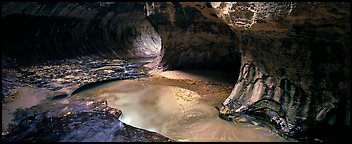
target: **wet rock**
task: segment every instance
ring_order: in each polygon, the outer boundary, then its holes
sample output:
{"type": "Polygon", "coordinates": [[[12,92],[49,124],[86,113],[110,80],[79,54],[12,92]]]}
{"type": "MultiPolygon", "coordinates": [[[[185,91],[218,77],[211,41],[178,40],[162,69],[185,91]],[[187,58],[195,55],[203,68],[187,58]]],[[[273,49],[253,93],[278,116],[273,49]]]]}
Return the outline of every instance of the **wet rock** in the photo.
{"type": "Polygon", "coordinates": [[[74,89],[78,87],[89,83],[107,80],[115,79],[132,78],[136,78],[141,77],[147,75],[146,71],[142,69],[143,65],[149,61],[136,61],[132,62],[123,60],[111,59],[95,59],[97,60],[90,59],[89,63],[85,64],[86,59],[66,59],[68,60],[54,61],[49,61],[45,63],[39,64],[35,66],[23,66],[19,68],[17,77],[18,81],[24,84],[31,85],[39,87],[44,87],[54,91],[59,90],[63,88],[70,88],[74,89]],[[96,65],[100,65],[99,69],[90,67],[93,62],[96,65]]]}
{"type": "Polygon", "coordinates": [[[17,73],[16,71],[11,69],[7,69],[3,68],[2,71],[2,102],[6,101],[5,100],[4,98],[7,96],[14,95],[15,92],[16,94],[16,90],[15,89],[20,86],[22,85],[17,81],[16,76],[17,78],[17,73]]]}
{"type": "Polygon", "coordinates": [[[65,142],[96,142],[137,141],[151,141],[155,142],[160,141],[172,141],[172,140],[153,132],[151,132],[133,127],[125,124],[118,120],[118,119],[121,114],[120,110],[108,107],[107,106],[104,101],[85,101],[80,99],[69,98],[65,99],[59,99],[55,101],[48,101],[27,109],[18,110],[16,113],[16,117],[15,122],[11,125],[8,133],[4,133],[2,137],[2,141],[7,142],[29,141],[34,142],[56,142],[60,141],[65,142]]]}

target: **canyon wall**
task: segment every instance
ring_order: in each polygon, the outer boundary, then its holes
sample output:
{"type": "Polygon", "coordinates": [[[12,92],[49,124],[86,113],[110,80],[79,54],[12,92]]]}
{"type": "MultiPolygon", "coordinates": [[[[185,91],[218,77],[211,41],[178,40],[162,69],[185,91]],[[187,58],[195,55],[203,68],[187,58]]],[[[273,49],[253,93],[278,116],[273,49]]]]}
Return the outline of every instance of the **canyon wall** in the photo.
{"type": "Polygon", "coordinates": [[[2,48],[2,56],[17,59],[22,59],[17,62],[26,61],[32,61],[84,57],[124,58],[139,57],[154,57],[160,54],[161,41],[159,36],[146,18],[144,11],[144,3],[118,3],[100,2],[102,3],[76,2],[4,2],[2,5],[2,35],[3,39],[2,48]]]}
{"type": "MultiPolygon", "coordinates": [[[[197,48],[193,46],[196,34],[186,40],[182,38],[192,32],[192,27],[183,28],[185,23],[189,26],[194,25],[202,21],[210,21],[218,23],[226,23],[232,31],[224,40],[235,38],[233,48],[229,45],[224,45],[222,41],[215,46],[219,52],[226,48],[232,52],[240,52],[240,69],[233,75],[238,76],[236,84],[231,94],[224,102],[220,112],[223,117],[232,116],[238,114],[246,114],[255,116],[273,124],[281,135],[293,137],[299,137],[302,133],[316,129],[323,125],[327,127],[333,126],[342,131],[350,125],[350,93],[349,89],[350,85],[350,34],[350,8],[349,3],[295,3],[287,2],[253,3],[249,2],[199,3],[180,3],[152,3],[148,5],[149,17],[160,35],[163,43],[162,49],[164,50],[160,66],[164,66],[166,62],[169,67],[177,67],[186,57],[201,54],[203,46],[197,48]],[[172,36],[181,33],[182,45],[172,36]],[[171,57],[172,51],[177,51],[177,59],[171,57]]],[[[238,55],[226,55],[225,57],[213,56],[215,62],[217,58],[228,59],[228,56],[236,57],[238,55]]],[[[199,27],[210,27],[213,23],[202,23],[199,27]]],[[[219,38],[207,37],[211,39],[205,41],[219,41],[219,38]]],[[[198,59],[203,57],[193,57],[188,59],[198,59]]],[[[238,67],[234,63],[231,67],[238,67]]],[[[231,60],[239,60],[235,58],[231,60]]]]}

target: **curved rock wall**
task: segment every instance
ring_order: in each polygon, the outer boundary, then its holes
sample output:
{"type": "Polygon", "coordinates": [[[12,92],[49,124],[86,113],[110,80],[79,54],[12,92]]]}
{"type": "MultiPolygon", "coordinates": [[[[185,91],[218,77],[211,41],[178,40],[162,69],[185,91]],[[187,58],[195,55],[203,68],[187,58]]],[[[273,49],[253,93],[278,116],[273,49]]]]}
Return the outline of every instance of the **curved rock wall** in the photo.
{"type": "Polygon", "coordinates": [[[3,3],[2,6],[3,47],[2,51],[3,55],[19,59],[32,60],[41,60],[54,59],[73,58],[83,56],[93,56],[113,58],[148,57],[155,57],[160,53],[161,43],[159,36],[146,18],[144,11],[144,3],[87,3],[83,2],[71,3],[64,2],[60,3],[32,2],[28,3],[24,2],[15,2],[11,3],[3,3]]]}
{"type": "MultiPolygon", "coordinates": [[[[280,133],[289,136],[298,136],[302,133],[318,127],[319,125],[334,126],[338,129],[350,126],[349,104],[350,94],[349,90],[350,60],[350,23],[350,8],[349,3],[304,3],[280,2],[260,3],[242,2],[200,3],[150,3],[148,9],[149,17],[159,33],[163,42],[163,59],[160,65],[182,65],[183,55],[189,59],[197,59],[203,57],[194,57],[200,48],[196,46],[188,49],[179,49],[179,45],[190,45],[194,44],[193,40],[197,34],[191,34],[192,38],[182,39],[182,44],[172,36],[181,33],[184,25],[196,23],[201,19],[203,28],[212,24],[203,22],[210,21],[220,23],[225,23],[231,27],[231,35],[236,36],[236,44],[233,50],[241,52],[241,66],[236,84],[232,93],[224,102],[221,114],[228,115],[234,115],[241,113],[255,115],[264,119],[274,124],[280,133]],[[186,17],[194,16],[193,22],[189,22],[189,19],[176,19],[181,16],[186,17]],[[177,51],[178,58],[171,57],[172,51],[177,51]],[[190,9],[194,11],[186,13],[190,9]],[[195,53],[188,56],[191,52],[195,53]]],[[[188,26],[181,35],[184,36],[190,32],[197,33],[188,26]]],[[[207,42],[215,39],[210,37],[205,41],[207,42]]],[[[217,56],[212,58],[216,62],[217,56]]],[[[220,44],[217,48],[224,46],[220,44]]]]}
{"type": "Polygon", "coordinates": [[[148,17],[159,34],[162,42],[162,46],[161,59],[159,65],[160,66],[165,69],[216,69],[226,71],[238,71],[240,61],[238,43],[238,39],[235,33],[234,34],[227,25],[218,19],[210,19],[201,14],[199,10],[193,7],[189,7],[185,4],[175,2],[177,3],[147,3],[147,9],[146,9],[148,17]]]}
{"type": "Polygon", "coordinates": [[[349,33],[350,29],[349,20],[349,4],[341,3],[308,3],[305,5],[297,3],[293,9],[289,9],[286,16],[279,18],[272,17],[263,19],[262,23],[255,24],[249,29],[241,30],[243,35],[239,35],[241,41],[242,59],[242,70],[233,92],[230,96],[223,104],[233,111],[248,113],[252,109],[245,109],[251,107],[262,107],[255,105],[257,101],[264,99],[271,99],[279,103],[282,108],[270,108],[280,110],[279,112],[285,119],[285,123],[278,121],[275,117],[270,116],[272,120],[282,124],[280,130],[289,135],[295,135],[295,131],[304,131],[308,129],[308,125],[312,126],[315,124],[337,125],[341,127],[350,125],[349,106],[349,102],[347,101],[350,97],[349,90],[349,60],[350,46],[349,41],[350,37],[349,33]],[[273,24],[281,26],[274,29],[267,28],[273,24]]]}

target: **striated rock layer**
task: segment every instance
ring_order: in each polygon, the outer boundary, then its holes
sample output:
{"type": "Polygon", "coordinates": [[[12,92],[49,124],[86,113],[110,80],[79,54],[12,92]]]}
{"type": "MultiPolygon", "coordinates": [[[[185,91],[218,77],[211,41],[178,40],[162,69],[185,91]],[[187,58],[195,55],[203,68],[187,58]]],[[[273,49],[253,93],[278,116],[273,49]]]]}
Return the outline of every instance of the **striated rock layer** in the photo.
{"type": "Polygon", "coordinates": [[[218,59],[232,61],[230,68],[239,69],[238,79],[231,94],[224,102],[220,112],[222,116],[241,114],[248,114],[257,116],[273,124],[279,132],[285,136],[299,137],[307,132],[322,134],[321,126],[328,127],[332,126],[344,133],[345,128],[350,126],[350,93],[349,89],[350,85],[350,54],[350,3],[293,3],[289,2],[281,3],[277,2],[263,3],[238,2],[202,3],[181,3],[147,3],[147,14],[160,36],[163,43],[162,48],[162,58],[159,66],[178,67],[186,60],[194,62],[201,61],[201,65],[208,65],[206,56],[202,55],[205,51],[216,51],[217,55],[211,55],[211,62],[218,62],[218,59]],[[197,41],[202,34],[209,34],[203,39],[202,45],[197,45],[197,41]],[[240,66],[235,64],[234,60],[241,61],[240,66]],[[215,45],[204,45],[212,41],[215,45]],[[220,30],[222,29],[229,32],[223,34],[220,30]],[[222,26],[225,22],[229,27],[222,26]],[[180,37],[181,42],[175,37],[180,37]],[[211,38],[211,34],[217,36],[211,38]],[[238,53],[240,53],[240,59],[238,59],[238,53]],[[198,28],[194,28],[196,24],[198,28]]]}
{"type": "Polygon", "coordinates": [[[14,59],[19,59],[18,62],[25,61],[51,60],[82,57],[86,56],[91,57],[116,58],[151,57],[157,56],[160,52],[161,42],[159,36],[146,18],[144,11],[144,3],[94,3],[78,2],[74,3],[70,2],[51,3],[51,2],[10,2],[6,3],[2,3],[2,20],[3,34],[2,55],[14,59]]]}

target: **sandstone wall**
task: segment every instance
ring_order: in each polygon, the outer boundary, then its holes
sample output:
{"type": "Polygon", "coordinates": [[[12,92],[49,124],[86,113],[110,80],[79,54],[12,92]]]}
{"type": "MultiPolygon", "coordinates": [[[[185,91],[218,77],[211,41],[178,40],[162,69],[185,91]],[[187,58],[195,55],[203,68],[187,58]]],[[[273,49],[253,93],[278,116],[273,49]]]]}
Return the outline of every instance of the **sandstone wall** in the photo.
{"type": "Polygon", "coordinates": [[[144,11],[144,3],[114,3],[104,2],[100,3],[72,2],[8,2],[2,4],[2,17],[3,37],[2,52],[3,56],[20,59],[26,59],[24,61],[55,59],[72,58],[85,56],[96,57],[128,58],[133,57],[154,57],[160,54],[161,42],[159,36],[146,18],[144,11]]]}
{"type": "MultiPolygon", "coordinates": [[[[274,124],[279,132],[287,136],[296,136],[316,127],[316,125],[333,126],[340,128],[350,126],[349,104],[350,94],[350,75],[350,39],[350,3],[309,3],[275,2],[264,3],[238,2],[201,3],[155,3],[149,4],[149,16],[154,26],[161,35],[164,53],[161,66],[168,64],[173,66],[182,64],[182,59],[198,59],[203,57],[191,57],[201,52],[196,50],[204,47],[192,46],[195,35],[199,35],[188,26],[183,35],[193,33],[191,38],[182,39],[182,48],[178,47],[177,40],[171,38],[172,32],[179,33],[185,24],[183,19],[176,17],[181,17],[188,20],[186,25],[196,25],[199,21],[198,17],[202,17],[202,22],[209,21],[220,23],[225,23],[230,26],[232,33],[223,37],[236,37],[235,47],[227,49],[241,53],[241,65],[239,71],[233,74],[239,77],[230,96],[224,101],[221,115],[233,115],[237,113],[248,114],[260,117],[274,124]],[[178,58],[171,58],[172,51],[177,51],[178,58]],[[176,59],[184,56],[189,58],[176,59]],[[190,8],[194,11],[186,11],[190,8]],[[170,25],[173,29],[167,29],[170,25]]],[[[227,46],[220,43],[215,47],[220,51],[227,46]]],[[[212,26],[212,23],[203,23],[198,27],[205,27],[212,26]]],[[[210,42],[215,39],[208,36],[210,42]]],[[[217,60],[218,56],[211,58],[217,60]]],[[[225,55],[233,57],[237,55],[225,55]]],[[[235,67],[239,65],[231,65],[235,67]]]]}

